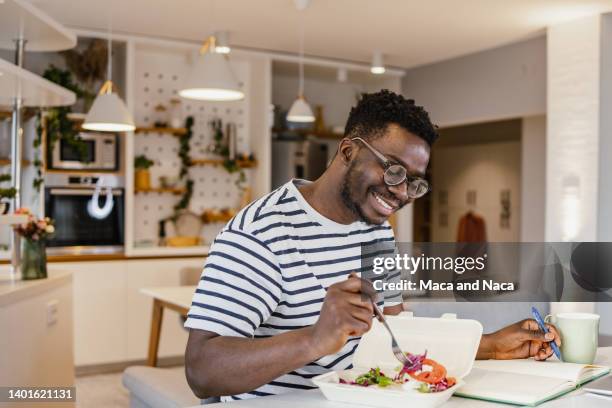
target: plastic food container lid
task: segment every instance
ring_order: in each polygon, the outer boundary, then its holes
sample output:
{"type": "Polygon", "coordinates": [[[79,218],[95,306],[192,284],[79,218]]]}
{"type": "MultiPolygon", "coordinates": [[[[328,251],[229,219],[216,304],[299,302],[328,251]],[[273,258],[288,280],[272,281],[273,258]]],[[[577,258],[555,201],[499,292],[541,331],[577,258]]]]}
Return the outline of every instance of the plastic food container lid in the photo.
{"type": "MultiPolygon", "coordinates": [[[[482,325],[477,320],[463,319],[457,319],[454,314],[447,314],[439,318],[427,318],[413,317],[411,313],[403,313],[397,316],[388,316],[387,321],[394,333],[399,344],[403,351],[415,354],[421,354],[427,350],[427,357],[435,360],[446,367],[448,376],[463,378],[471,371],[479,345],[483,329],[482,325]]],[[[400,365],[391,350],[391,338],[383,325],[376,320],[373,324],[372,329],[363,336],[353,358],[353,366],[362,368],[383,367],[395,367],[400,365]]]]}

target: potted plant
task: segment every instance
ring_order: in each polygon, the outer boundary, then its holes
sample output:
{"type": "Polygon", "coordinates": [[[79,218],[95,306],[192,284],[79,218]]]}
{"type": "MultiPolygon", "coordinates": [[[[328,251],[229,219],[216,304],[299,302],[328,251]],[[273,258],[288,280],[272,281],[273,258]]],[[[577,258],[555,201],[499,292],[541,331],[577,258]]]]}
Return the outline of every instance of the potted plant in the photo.
{"type": "MultiPolygon", "coordinates": [[[[9,200],[15,197],[16,193],[16,189],[11,187],[7,188],[0,188],[0,215],[7,213],[10,207],[10,203],[9,200]]],[[[4,183],[11,180],[11,176],[7,174],[2,174],[0,177],[0,183],[4,183]]]]}
{"type": "Polygon", "coordinates": [[[155,163],[144,155],[136,156],[134,164],[135,170],[135,190],[148,190],[151,188],[150,181],[150,175],[149,168],[155,163]]]}
{"type": "Polygon", "coordinates": [[[22,238],[21,269],[22,279],[26,280],[47,278],[46,259],[46,241],[55,231],[53,221],[47,217],[39,219],[34,216],[27,208],[21,208],[16,211],[16,214],[27,215],[29,220],[26,223],[15,226],[15,230],[22,238]]]}

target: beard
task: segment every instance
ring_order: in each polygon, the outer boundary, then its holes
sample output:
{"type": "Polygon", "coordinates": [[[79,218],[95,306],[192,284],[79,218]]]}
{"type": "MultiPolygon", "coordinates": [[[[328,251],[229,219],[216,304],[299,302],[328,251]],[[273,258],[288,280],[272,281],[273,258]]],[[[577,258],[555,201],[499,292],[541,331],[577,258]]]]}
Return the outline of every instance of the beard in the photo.
{"type": "Polygon", "coordinates": [[[354,191],[353,186],[358,185],[358,180],[356,180],[358,175],[354,169],[356,162],[352,161],[349,165],[342,184],[341,191],[341,195],[342,201],[345,206],[358,220],[371,224],[375,223],[366,216],[358,202],[354,198],[354,191]]]}
{"type": "MultiPolygon", "coordinates": [[[[386,221],[386,219],[381,221],[380,219],[375,220],[368,216],[364,210],[363,206],[367,201],[370,194],[375,193],[383,197],[391,195],[385,184],[379,186],[369,185],[372,181],[362,175],[361,171],[355,168],[358,161],[352,161],[349,165],[343,180],[340,193],[343,204],[358,220],[373,225],[380,225],[386,221]],[[363,194],[363,200],[358,199],[361,190],[364,186],[368,186],[363,194]]],[[[400,209],[410,202],[408,199],[407,201],[400,203],[396,211],[400,209]]]]}

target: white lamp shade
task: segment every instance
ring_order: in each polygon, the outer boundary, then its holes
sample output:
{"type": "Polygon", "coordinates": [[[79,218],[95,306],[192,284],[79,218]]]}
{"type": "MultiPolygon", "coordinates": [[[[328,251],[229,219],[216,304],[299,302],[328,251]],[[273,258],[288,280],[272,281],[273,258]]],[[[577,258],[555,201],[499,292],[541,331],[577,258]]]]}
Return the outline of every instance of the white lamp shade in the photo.
{"type": "Polygon", "coordinates": [[[243,99],[245,95],[241,89],[228,61],[224,55],[214,52],[208,52],[198,57],[191,72],[186,79],[184,88],[178,92],[180,96],[188,99],[218,101],[233,101],[243,99]]]}
{"type": "Polygon", "coordinates": [[[371,68],[370,69],[371,73],[376,74],[384,74],[386,70],[383,61],[383,56],[381,52],[374,52],[372,62],[371,68]]]}
{"type": "Polygon", "coordinates": [[[124,103],[116,93],[102,93],[97,96],[83,123],[82,127],[87,130],[117,132],[124,132],[133,131],[135,128],[134,120],[124,103]]]}
{"type": "Polygon", "coordinates": [[[231,48],[229,44],[228,33],[227,31],[217,31],[214,36],[215,36],[216,40],[215,44],[215,50],[217,53],[224,54],[228,54],[231,52],[231,48]]]}
{"type": "Polygon", "coordinates": [[[298,97],[293,103],[286,117],[287,121],[294,122],[311,122],[315,121],[315,117],[309,104],[302,97],[298,97]]]}

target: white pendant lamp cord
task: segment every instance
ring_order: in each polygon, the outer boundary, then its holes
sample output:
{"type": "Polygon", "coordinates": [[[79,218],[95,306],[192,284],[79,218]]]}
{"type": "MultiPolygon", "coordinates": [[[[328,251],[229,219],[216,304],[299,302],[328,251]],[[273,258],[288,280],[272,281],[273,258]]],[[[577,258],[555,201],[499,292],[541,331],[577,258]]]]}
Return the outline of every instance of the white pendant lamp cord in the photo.
{"type": "Polygon", "coordinates": [[[113,1],[111,0],[109,8],[108,29],[108,43],[107,50],[108,54],[107,59],[107,80],[112,82],[112,38],[113,20],[112,5],[113,1]]]}
{"type": "Polygon", "coordinates": [[[300,16],[299,23],[300,28],[299,51],[300,54],[299,59],[299,91],[298,96],[303,98],[304,88],[304,70],[303,66],[304,52],[304,44],[305,30],[303,18],[302,13],[304,12],[300,12],[300,16]]]}

